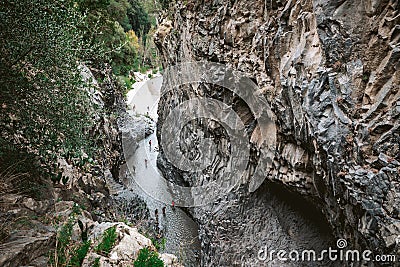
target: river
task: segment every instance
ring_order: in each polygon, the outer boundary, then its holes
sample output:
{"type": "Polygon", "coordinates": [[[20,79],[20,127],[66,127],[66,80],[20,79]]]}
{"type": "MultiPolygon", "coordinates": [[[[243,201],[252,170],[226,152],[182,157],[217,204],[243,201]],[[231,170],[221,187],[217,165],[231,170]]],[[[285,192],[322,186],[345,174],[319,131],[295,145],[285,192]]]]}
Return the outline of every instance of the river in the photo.
{"type": "MultiPolygon", "coordinates": [[[[160,228],[164,232],[166,240],[165,248],[162,252],[175,254],[186,266],[198,266],[199,262],[200,244],[198,236],[198,226],[187,214],[178,207],[172,208],[170,203],[162,203],[157,199],[173,199],[171,194],[167,196],[164,194],[169,194],[167,188],[167,184],[158,170],[156,163],[158,152],[153,148],[158,147],[158,142],[155,130],[151,135],[139,142],[139,146],[134,150],[133,155],[128,155],[129,165],[135,167],[129,173],[126,185],[129,190],[123,190],[118,194],[122,197],[129,198],[129,192],[135,193],[145,201],[152,217],[156,217],[155,210],[158,210],[158,219],[160,228]],[[166,209],[165,215],[161,212],[164,206],[166,209]],[[150,139],[152,143],[151,150],[149,144],[150,139]],[[147,158],[147,164],[144,162],[147,158]]],[[[162,77],[158,77],[147,81],[140,82],[134,86],[132,90],[127,94],[127,101],[130,115],[134,116],[138,114],[148,114],[155,122],[157,119],[157,108],[162,82],[162,77]]]]}

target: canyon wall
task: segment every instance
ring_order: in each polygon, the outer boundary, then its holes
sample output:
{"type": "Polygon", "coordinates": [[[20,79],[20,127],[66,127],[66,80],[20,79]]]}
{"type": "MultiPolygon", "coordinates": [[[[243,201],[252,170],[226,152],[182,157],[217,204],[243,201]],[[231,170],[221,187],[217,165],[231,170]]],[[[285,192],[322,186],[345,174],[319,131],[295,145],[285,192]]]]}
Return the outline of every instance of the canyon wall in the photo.
{"type": "MultiPolygon", "coordinates": [[[[277,141],[273,164],[265,172],[266,182],[254,193],[249,193],[247,184],[243,183],[239,189],[207,206],[189,210],[200,225],[203,250],[202,265],[231,266],[242,263],[257,264],[258,247],[267,244],[278,250],[280,241],[285,248],[297,248],[324,247],[335,238],[345,238],[352,248],[369,249],[376,253],[400,254],[400,216],[400,123],[400,92],[399,88],[400,76],[400,2],[395,0],[326,1],[320,0],[195,1],[189,0],[171,4],[156,34],[156,41],[165,67],[185,62],[203,60],[220,63],[244,73],[256,83],[269,103],[276,117],[277,141]],[[314,208],[323,212],[315,215],[301,211],[314,208]],[[329,230],[314,218],[326,220],[329,230]],[[293,202],[304,202],[299,207],[293,206],[293,202]]],[[[160,138],[163,123],[170,110],[178,103],[199,95],[217,99],[233,105],[243,121],[250,136],[256,131],[256,123],[247,106],[224,88],[205,84],[197,87],[190,85],[183,86],[162,97],[159,106],[158,134],[160,138]]],[[[159,167],[167,178],[177,183],[194,186],[204,182],[201,176],[180,171],[167,162],[160,147],[159,167]]],[[[212,127],[210,121],[197,121],[191,127],[204,130],[213,137],[217,136],[216,149],[221,159],[218,164],[224,166],[224,134],[215,134],[219,127],[212,127]]],[[[215,168],[206,174],[210,177],[224,175],[215,168]]],[[[253,144],[251,157],[256,157],[258,147],[253,144]]],[[[196,142],[192,142],[190,149],[196,152],[196,142]]]]}

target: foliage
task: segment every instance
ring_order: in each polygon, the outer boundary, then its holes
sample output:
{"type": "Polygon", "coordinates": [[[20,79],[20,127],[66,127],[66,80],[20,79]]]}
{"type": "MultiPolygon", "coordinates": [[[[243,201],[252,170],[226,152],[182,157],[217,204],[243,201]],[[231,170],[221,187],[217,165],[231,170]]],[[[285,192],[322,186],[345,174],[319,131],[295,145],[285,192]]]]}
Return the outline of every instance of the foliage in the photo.
{"type": "MultiPolygon", "coordinates": [[[[68,219],[60,228],[57,233],[57,238],[55,251],[51,255],[48,263],[52,266],[59,266],[74,267],[81,266],[84,259],[91,245],[91,241],[87,240],[82,240],[82,242],[74,242],[72,238],[73,232],[73,228],[76,222],[76,216],[81,213],[81,208],[78,204],[74,203],[71,214],[68,219]]],[[[82,231],[82,227],[80,227],[82,231]]]]}
{"type": "Polygon", "coordinates": [[[129,2],[131,6],[127,11],[127,15],[131,24],[133,30],[138,33],[138,36],[142,36],[147,34],[149,31],[151,27],[151,20],[148,14],[144,8],[142,3],[140,1],[136,0],[129,0],[129,2]]]}
{"type": "Polygon", "coordinates": [[[2,131],[2,137],[14,151],[23,150],[29,153],[40,157],[40,163],[46,167],[46,173],[50,173],[57,166],[48,166],[49,162],[55,162],[57,157],[62,156],[68,158],[81,156],[83,150],[90,155],[92,145],[87,135],[92,123],[92,115],[95,111],[85,88],[89,86],[84,83],[78,70],[77,59],[85,57],[85,53],[91,49],[84,39],[84,34],[80,29],[85,17],[79,13],[70,1],[55,2],[48,0],[31,1],[23,0],[21,1],[2,1],[0,9],[2,29],[0,33],[2,52],[0,71],[0,84],[2,89],[0,93],[0,120],[2,131]]]}
{"type": "Polygon", "coordinates": [[[150,237],[150,239],[155,247],[158,251],[161,250],[165,250],[166,241],[165,237],[163,237],[160,239],[159,240],[155,238],[150,237]]]}
{"type": "Polygon", "coordinates": [[[95,258],[93,263],[92,267],[100,267],[100,258],[95,258]]]}
{"type": "Polygon", "coordinates": [[[106,46],[110,48],[111,60],[112,65],[114,73],[118,75],[122,74],[126,74],[134,67],[135,61],[137,54],[128,37],[125,33],[123,28],[119,23],[115,21],[110,27],[105,29],[104,33],[105,33],[103,42],[104,42],[106,46]]]}
{"type": "Polygon", "coordinates": [[[139,43],[139,41],[138,37],[133,30],[130,30],[126,33],[129,44],[137,50],[139,50],[140,46],[139,43]]]}
{"type": "Polygon", "coordinates": [[[160,3],[163,9],[167,9],[169,5],[169,3],[172,1],[168,0],[159,0],[160,3]]]}
{"type": "Polygon", "coordinates": [[[83,243],[73,252],[72,251],[72,256],[69,262],[68,266],[74,267],[78,267],[82,265],[83,261],[86,256],[91,244],[91,242],[90,240],[83,243]]]}
{"type": "Polygon", "coordinates": [[[160,259],[159,258],[156,252],[152,251],[151,252],[148,248],[144,248],[139,251],[139,254],[137,259],[136,259],[134,263],[134,267],[163,267],[164,265],[163,261],[160,259]]]}
{"type": "Polygon", "coordinates": [[[88,13],[87,19],[88,25],[88,35],[93,39],[92,42],[102,47],[102,51],[108,56],[109,61],[113,68],[113,72],[117,75],[127,75],[130,70],[138,70],[143,63],[143,53],[144,49],[138,46],[146,46],[147,35],[152,25],[151,22],[152,20],[144,8],[141,0],[110,0],[101,4],[96,4],[91,0],[81,0],[80,5],[82,12],[88,13]]]}
{"type": "Polygon", "coordinates": [[[68,260],[69,253],[68,253],[72,235],[73,225],[73,220],[70,218],[67,222],[67,223],[63,225],[58,233],[57,238],[56,249],[55,253],[53,257],[51,257],[51,263],[54,263],[54,265],[59,266],[65,266],[68,260]]]}
{"type": "Polygon", "coordinates": [[[104,231],[102,238],[102,240],[98,245],[96,248],[96,251],[100,253],[107,254],[105,255],[109,254],[113,247],[116,241],[117,237],[116,230],[116,226],[113,226],[104,231]]]}
{"type": "Polygon", "coordinates": [[[37,162],[34,156],[29,154],[24,153],[16,148],[17,147],[6,140],[0,137],[0,196],[7,194],[14,194],[25,195],[37,199],[45,197],[48,192],[48,182],[41,178],[40,173],[38,170],[37,162]]]}
{"type": "MultiPolygon", "coordinates": [[[[112,67],[114,74],[128,76],[130,71],[147,69],[155,64],[154,55],[148,41],[151,35],[153,17],[149,15],[146,9],[152,1],[148,0],[64,0],[55,1],[47,0],[28,1],[0,0],[0,43],[2,55],[0,62],[0,128],[0,172],[14,162],[24,159],[24,164],[18,165],[17,171],[31,174],[28,179],[21,180],[21,185],[32,192],[41,192],[40,188],[44,184],[31,177],[46,177],[57,183],[67,184],[69,177],[63,177],[56,159],[65,158],[67,162],[83,166],[96,150],[95,141],[90,133],[94,125],[94,117],[98,117],[99,107],[93,104],[88,93],[94,85],[89,81],[83,81],[80,68],[84,64],[102,70],[107,63],[112,67]]],[[[131,85],[131,78],[124,81],[127,86],[131,85]]]]}
{"type": "Polygon", "coordinates": [[[128,31],[132,29],[131,22],[130,18],[128,18],[128,9],[131,9],[131,6],[128,0],[111,0],[109,5],[107,8],[107,12],[111,18],[115,21],[116,21],[123,27],[124,31],[128,31]]]}
{"type": "Polygon", "coordinates": [[[126,76],[120,76],[120,81],[125,88],[125,93],[124,91],[125,95],[130,89],[131,91],[132,86],[135,82],[135,81],[132,77],[130,78],[126,76]]]}

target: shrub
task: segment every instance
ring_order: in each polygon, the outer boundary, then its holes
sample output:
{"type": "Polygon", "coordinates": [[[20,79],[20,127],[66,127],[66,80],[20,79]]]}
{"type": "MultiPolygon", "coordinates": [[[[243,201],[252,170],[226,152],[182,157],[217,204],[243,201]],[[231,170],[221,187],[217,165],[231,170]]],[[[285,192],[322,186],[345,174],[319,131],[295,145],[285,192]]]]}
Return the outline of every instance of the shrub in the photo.
{"type": "Polygon", "coordinates": [[[39,199],[49,197],[49,186],[47,181],[43,179],[38,169],[37,161],[34,156],[21,151],[14,145],[0,137],[0,196],[13,193],[14,194],[26,195],[35,199],[39,199]]]}
{"type": "Polygon", "coordinates": [[[64,266],[67,262],[69,257],[68,253],[72,235],[73,227],[73,221],[71,217],[67,222],[67,223],[63,225],[58,233],[57,237],[57,241],[56,245],[55,254],[50,258],[50,262],[51,266],[64,266]]]}
{"type": "Polygon", "coordinates": [[[86,256],[91,244],[91,241],[89,240],[80,245],[72,254],[71,260],[69,262],[68,266],[74,267],[78,267],[82,265],[83,261],[86,256]]]}
{"type": "Polygon", "coordinates": [[[165,250],[166,241],[165,237],[164,237],[159,240],[158,240],[155,238],[150,237],[150,239],[157,250],[165,250]]]}
{"type": "Polygon", "coordinates": [[[102,253],[108,255],[111,251],[116,241],[117,237],[116,230],[116,226],[113,226],[104,231],[103,235],[102,240],[98,245],[96,248],[96,251],[100,253],[102,253]]]}
{"type": "MultiPolygon", "coordinates": [[[[1,20],[0,43],[3,52],[0,67],[0,120],[1,136],[10,146],[14,145],[17,149],[36,156],[40,161],[44,173],[51,174],[56,167],[52,166],[58,157],[65,156],[79,157],[83,152],[90,153],[92,145],[88,136],[88,131],[92,124],[92,118],[95,108],[91,103],[88,93],[85,89],[88,85],[84,83],[78,69],[78,60],[84,58],[86,51],[91,50],[90,45],[84,39],[83,29],[85,22],[84,16],[79,12],[72,1],[66,1],[62,4],[56,1],[44,0],[32,1],[22,0],[20,1],[6,1],[0,5],[1,20]]],[[[2,145],[0,148],[1,152],[6,147],[2,145]]]]}
{"type": "Polygon", "coordinates": [[[100,267],[100,258],[95,258],[94,262],[93,263],[92,267],[100,267]]]}
{"type": "Polygon", "coordinates": [[[139,251],[139,254],[137,259],[136,259],[134,263],[134,267],[163,267],[164,265],[163,261],[159,258],[156,252],[152,251],[151,252],[148,248],[144,248],[139,251]]]}
{"type": "MultiPolygon", "coordinates": [[[[81,207],[75,203],[72,209],[72,211],[66,223],[61,226],[57,234],[57,239],[55,251],[50,253],[49,264],[51,266],[59,266],[74,267],[81,266],[84,259],[91,245],[91,241],[86,239],[81,242],[74,242],[72,238],[73,232],[73,227],[76,222],[76,216],[81,213],[81,207]]],[[[82,232],[81,222],[78,220],[79,225],[82,232]]]]}

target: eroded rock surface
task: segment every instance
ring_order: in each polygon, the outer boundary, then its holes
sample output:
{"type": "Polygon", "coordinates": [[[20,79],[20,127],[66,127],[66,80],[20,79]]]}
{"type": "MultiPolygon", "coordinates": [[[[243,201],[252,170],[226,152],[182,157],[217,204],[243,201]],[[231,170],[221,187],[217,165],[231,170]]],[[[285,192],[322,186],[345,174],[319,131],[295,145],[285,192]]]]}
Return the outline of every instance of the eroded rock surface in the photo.
{"type": "MultiPolygon", "coordinates": [[[[99,254],[94,251],[89,252],[81,266],[92,266],[96,258],[99,258],[99,262],[100,266],[119,266],[123,267],[132,265],[135,260],[138,256],[140,249],[147,248],[156,252],[156,250],[150,239],[140,234],[137,229],[130,227],[123,223],[94,223],[93,228],[88,238],[95,244],[100,241],[104,231],[112,227],[116,227],[117,242],[110,252],[108,256],[106,256],[99,254]]],[[[159,254],[160,260],[161,258],[166,266],[181,267],[176,256],[171,254],[159,254]]]]}
{"type": "MultiPolygon", "coordinates": [[[[205,60],[222,63],[244,73],[255,81],[264,94],[276,116],[277,140],[276,152],[273,167],[264,171],[267,180],[298,194],[321,210],[336,237],[345,238],[353,248],[369,249],[377,253],[400,254],[400,248],[396,241],[400,233],[400,139],[399,135],[400,99],[399,80],[400,2],[395,0],[329,1],[316,0],[298,1],[236,1],[184,1],[170,6],[169,12],[156,35],[156,40],[162,55],[165,67],[181,62],[205,60]]],[[[211,207],[191,210],[203,230],[203,264],[229,266],[235,265],[235,258],[228,255],[235,253],[254,259],[255,249],[246,247],[255,242],[245,241],[244,237],[260,240],[266,235],[258,237],[255,232],[236,232],[236,246],[230,246],[229,235],[219,229],[225,220],[230,220],[232,211],[221,209],[210,215],[211,207]]],[[[195,96],[211,97],[233,105],[245,124],[250,136],[255,132],[254,117],[248,114],[248,108],[225,89],[208,85],[184,86],[161,99],[159,106],[158,136],[168,112],[178,103],[195,96]]],[[[177,171],[166,162],[161,153],[159,164],[166,177],[184,184],[194,185],[204,182],[199,176],[177,171]]],[[[249,219],[243,213],[238,213],[237,222],[230,221],[227,225],[245,229],[246,222],[251,224],[262,232],[272,226],[249,219]]],[[[233,206],[235,197],[241,209],[248,208],[239,191],[232,198],[226,197],[217,201],[213,206],[217,206],[226,200],[225,206],[233,206]]],[[[211,127],[209,122],[202,122],[194,126],[215,135],[216,128],[211,127]]],[[[303,234],[303,242],[317,242],[322,247],[327,240],[316,237],[307,240],[303,234]]],[[[256,197],[243,190],[243,198],[258,202],[263,196],[256,197]]],[[[215,145],[222,159],[225,152],[223,146],[215,145]]],[[[299,245],[289,237],[286,246],[299,245]]],[[[210,171],[207,177],[214,177],[222,174],[210,171]]],[[[190,150],[197,151],[194,141],[190,150]]],[[[271,203],[271,198],[265,197],[266,203],[271,203]]],[[[277,221],[278,228],[283,225],[277,221]]],[[[243,183],[242,188],[249,186],[243,183]]]]}

